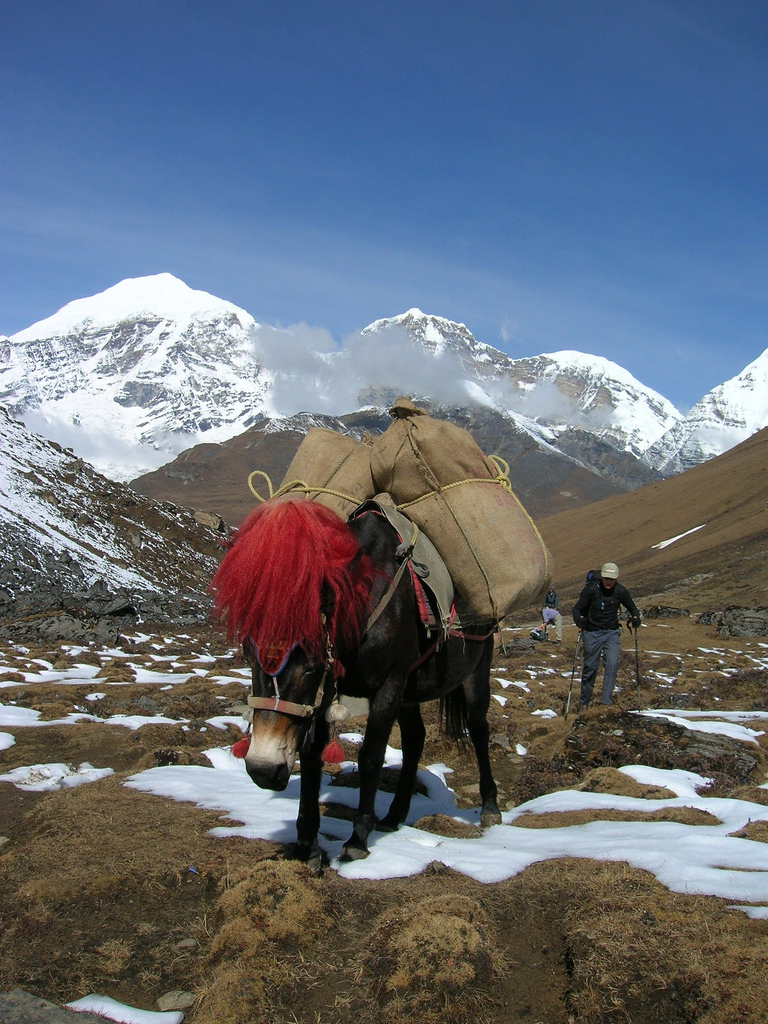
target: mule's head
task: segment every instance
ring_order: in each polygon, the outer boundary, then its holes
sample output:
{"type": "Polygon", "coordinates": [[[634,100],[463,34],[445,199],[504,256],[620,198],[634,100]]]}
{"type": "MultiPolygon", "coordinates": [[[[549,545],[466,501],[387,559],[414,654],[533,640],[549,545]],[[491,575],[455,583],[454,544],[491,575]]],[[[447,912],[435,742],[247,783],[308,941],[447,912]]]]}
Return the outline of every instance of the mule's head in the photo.
{"type": "Polygon", "coordinates": [[[252,693],[249,703],[253,710],[253,721],[249,747],[245,759],[246,770],[251,779],[262,788],[281,792],[286,788],[300,750],[311,740],[315,728],[326,728],[322,715],[328,702],[324,697],[325,665],[308,656],[300,646],[293,648],[277,675],[267,675],[260,664],[253,644],[247,640],[243,645],[243,653],[252,671],[252,693]]]}

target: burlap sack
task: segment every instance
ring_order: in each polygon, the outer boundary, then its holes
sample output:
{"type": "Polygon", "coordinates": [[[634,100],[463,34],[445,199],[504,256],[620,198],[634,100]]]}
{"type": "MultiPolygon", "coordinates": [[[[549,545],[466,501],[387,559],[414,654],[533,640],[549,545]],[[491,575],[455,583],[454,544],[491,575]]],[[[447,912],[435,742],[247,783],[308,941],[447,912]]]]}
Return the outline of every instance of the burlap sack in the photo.
{"type": "Polygon", "coordinates": [[[484,456],[469,433],[450,422],[433,419],[406,399],[399,399],[390,412],[395,418],[384,434],[374,440],[370,456],[373,481],[379,490],[391,493],[399,507],[429,536],[447,565],[457,589],[479,618],[498,619],[514,610],[537,602],[546,590],[551,579],[551,557],[530,517],[505,481],[499,468],[484,456]]]}
{"type": "Polygon", "coordinates": [[[298,449],[283,479],[281,487],[296,481],[297,486],[291,489],[290,493],[303,494],[334,510],[344,519],[360,504],[377,493],[371,475],[369,446],[332,430],[314,427],[309,430],[298,449]],[[338,494],[302,490],[300,485],[328,489],[338,494]]]}

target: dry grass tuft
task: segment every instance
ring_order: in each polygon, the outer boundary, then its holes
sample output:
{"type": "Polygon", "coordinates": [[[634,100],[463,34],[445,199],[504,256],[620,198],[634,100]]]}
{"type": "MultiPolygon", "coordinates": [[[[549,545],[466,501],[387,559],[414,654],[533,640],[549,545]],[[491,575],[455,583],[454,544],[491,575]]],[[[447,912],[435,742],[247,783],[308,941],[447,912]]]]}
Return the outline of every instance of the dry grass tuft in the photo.
{"type": "Polygon", "coordinates": [[[194,1018],[196,1024],[255,1024],[266,1019],[266,1002],[264,992],[264,985],[252,962],[244,961],[236,961],[235,963],[223,965],[216,973],[203,995],[194,1018]]]}
{"type": "Polygon", "coordinates": [[[123,939],[111,939],[96,948],[95,952],[98,960],[100,973],[110,978],[118,978],[126,969],[132,960],[133,950],[131,944],[123,939]]]}
{"type": "Polygon", "coordinates": [[[763,982],[768,966],[768,927],[764,922],[750,921],[716,899],[671,893],[646,873],[618,864],[570,860],[532,866],[508,887],[525,902],[556,909],[565,940],[570,977],[568,1008],[581,1024],[651,1024],[660,1020],[668,1024],[759,1024],[768,1019],[768,993],[763,982]]]}
{"type": "Polygon", "coordinates": [[[212,944],[211,951],[214,956],[229,955],[231,945],[236,950],[252,944],[243,938],[243,927],[267,939],[294,947],[320,936],[327,926],[327,910],[325,897],[321,882],[307,867],[297,862],[271,860],[258,863],[246,878],[224,892],[218,903],[218,911],[226,921],[212,944]]]}
{"type": "Polygon", "coordinates": [[[600,821],[658,822],[667,821],[696,826],[719,825],[721,820],[704,810],[690,807],[669,807],[648,811],[626,811],[606,809],[590,809],[541,813],[524,813],[512,823],[516,826],[528,828],[560,828],[600,821]]]}
{"type": "Polygon", "coordinates": [[[759,842],[768,843],[768,822],[764,821],[749,821],[742,829],[729,835],[739,838],[744,838],[759,842]]]}
{"type": "Polygon", "coordinates": [[[94,678],[100,679],[108,683],[119,683],[134,682],[136,677],[135,670],[122,659],[110,659],[99,670],[94,678]]]}
{"type": "Polygon", "coordinates": [[[662,787],[645,785],[638,782],[625,773],[611,767],[601,767],[589,771],[579,785],[573,788],[586,792],[609,793],[614,795],[636,797],[646,799],[669,799],[677,796],[674,792],[662,787]]]}
{"type": "Polygon", "coordinates": [[[759,804],[764,806],[768,806],[768,790],[762,789],[757,786],[746,785],[735,788],[729,794],[730,798],[737,799],[748,802],[759,804]]]}
{"type": "Polygon", "coordinates": [[[73,712],[73,708],[72,703],[54,700],[43,703],[30,705],[31,709],[40,711],[39,721],[53,721],[63,719],[73,712]]]}
{"type": "Polygon", "coordinates": [[[208,961],[214,968],[213,981],[201,999],[201,1009],[195,1018],[196,1024],[248,1024],[263,1019],[267,1006],[266,987],[270,993],[270,1007],[305,977],[309,977],[311,965],[307,963],[307,953],[328,927],[327,899],[324,884],[304,865],[290,861],[266,860],[257,864],[241,881],[224,891],[218,902],[216,913],[221,924],[210,945],[208,961]]]}
{"type": "Polygon", "coordinates": [[[482,838],[484,832],[480,827],[456,820],[446,815],[439,813],[423,817],[415,822],[413,827],[430,833],[452,838],[471,839],[482,838]]]}
{"type": "Polygon", "coordinates": [[[438,1019],[447,1020],[454,1015],[465,1016],[467,1002],[458,997],[478,992],[477,986],[492,979],[501,969],[501,959],[492,936],[490,923],[480,905],[469,897],[447,894],[423,899],[402,909],[387,912],[378,919],[369,938],[362,959],[365,970],[371,975],[373,992],[380,1004],[387,1006],[393,1019],[420,1011],[419,1020],[428,1020],[425,1011],[434,1008],[438,1019]]]}
{"type": "Polygon", "coordinates": [[[14,670],[6,670],[4,671],[0,671],[0,683],[7,684],[5,683],[14,682],[25,683],[26,681],[25,676],[19,672],[14,670]]]}
{"type": "Polygon", "coordinates": [[[555,761],[529,754],[526,758],[519,774],[514,781],[512,798],[507,804],[507,808],[518,806],[532,799],[555,791],[573,788],[580,778],[579,774],[562,766],[555,761]]]}

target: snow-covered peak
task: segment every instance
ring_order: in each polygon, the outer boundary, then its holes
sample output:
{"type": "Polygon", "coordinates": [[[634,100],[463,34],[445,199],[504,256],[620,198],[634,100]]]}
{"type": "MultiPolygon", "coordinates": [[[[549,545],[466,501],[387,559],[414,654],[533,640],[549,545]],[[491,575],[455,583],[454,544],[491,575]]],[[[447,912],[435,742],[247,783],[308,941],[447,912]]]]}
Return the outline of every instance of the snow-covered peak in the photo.
{"type": "MultiPolygon", "coordinates": [[[[371,406],[386,408],[398,394],[410,394],[447,409],[491,407],[538,442],[548,444],[604,473],[614,452],[642,457],[681,422],[681,414],[665,399],[612,360],[568,349],[518,359],[474,338],[467,326],[413,307],[393,317],[378,319],[338,348],[328,332],[298,323],[288,330],[258,325],[246,311],[165,273],[122,281],[102,293],[71,302],[52,316],[0,342],[0,402],[27,425],[68,446],[116,479],[127,479],[158,466],[200,441],[221,442],[245,430],[261,416],[288,417],[300,411],[337,416],[371,406]]],[[[763,356],[706,399],[706,430],[717,436],[708,446],[700,444],[695,462],[724,449],[766,423],[765,402],[768,356],[763,356]]]]}
{"type": "Polygon", "coordinates": [[[646,454],[646,460],[650,465],[666,474],[678,473],[726,451],[768,425],[768,348],[758,358],[746,366],[739,374],[715,388],[697,402],[683,419],[659,439],[646,454]]]}
{"type": "Polygon", "coordinates": [[[736,426],[748,431],[747,436],[768,425],[768,348],[736,376],[715,388],[696,405],[708,405],[736,426]]]}
{"type": "Polygon", "coordinates": [[[559,433],[575,428],[589,432],[623,450],[630,451],[639,456],[681,418],[680,412],[665,398],[639,381],[626,369],[606,358],[572,350],[562,350],[533,357],[510,360],[509,375],[517,390],[513,403],[518,411],[559,433]]]}
{"type": "Polygon", "coordinates": [[[392,317],[378,319],[366,327],[361,333],[364,335],[377,332],[393,326],[413,326],[430,323],[439,329],[444,327],[451,331],[458,329],[467,331],[466,326],[432,314],[426,314],[417,307],[412,307],[403,313],[392,317]]]}
{"type": "Polygon", "coordinates": [[[253,319],[245,310],[203,291],[193,289],[168,272],[157,275],[126,279],[98,294],[70,302],[51,316],[12,336],[12,342],[19,344],[43,337],[67,335],[86,325],[92,328],[105,327],[140,317],[155,317],[179,323],[188,323],[195,318],[235,314],[244,326],[253,325],[253,319]]]}
{"type": "Polygon", "coordinates": [[[94,296],[73,301],[51,316],[12,336],[0,349],[0,401],[30,426],[67,445],[113,478],[127,479],[157,466],[200,440],[221,441],[244,429],[266,408],[262,399],[271,382],[254,351],[255,321],[245,310],[202,291],[193,290],[169,273],[126,280],[94,296]]]}

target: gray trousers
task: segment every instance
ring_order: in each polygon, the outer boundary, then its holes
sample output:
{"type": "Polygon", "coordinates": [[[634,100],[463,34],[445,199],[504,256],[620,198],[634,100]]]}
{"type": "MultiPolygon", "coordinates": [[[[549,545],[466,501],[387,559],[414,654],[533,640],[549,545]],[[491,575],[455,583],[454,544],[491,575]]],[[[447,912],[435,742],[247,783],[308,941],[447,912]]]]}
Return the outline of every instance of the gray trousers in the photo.
{"type": "Polygon", "coordinates": [[[584,660],[581,681],[580,704],[587,704],[591,701],[595,682],[601,658],[604,660],[604,671],[601,698],[601,703],[610,705],[616,680],[621,644],[621,629],[593,631],[582,630],[582,637],[584,660]]]}

